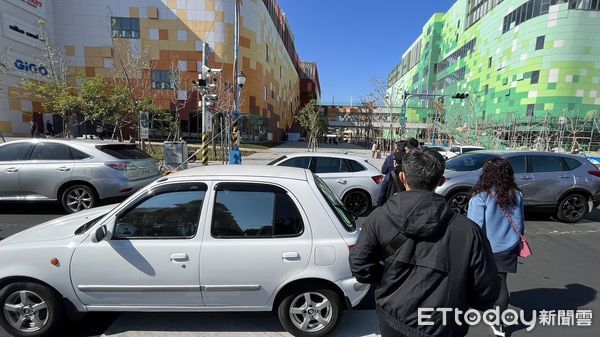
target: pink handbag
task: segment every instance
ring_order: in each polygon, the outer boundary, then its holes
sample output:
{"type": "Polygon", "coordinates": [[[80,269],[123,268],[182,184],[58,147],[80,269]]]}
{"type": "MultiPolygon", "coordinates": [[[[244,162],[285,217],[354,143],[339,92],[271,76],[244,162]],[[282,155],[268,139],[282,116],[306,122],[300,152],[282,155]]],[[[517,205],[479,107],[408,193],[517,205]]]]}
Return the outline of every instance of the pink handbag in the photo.
{"type": "Polygon", "coordinates": [[[514,230],[516,231],[520,238],[520,248],[519,257],[526,258],[532,255],[532,252],[529,245],[524,236],[519,232],[518,228],[514,222],[513,222],[512,218],[508,212],[503,208],[502,208],[504,212],[505,215],[509,221],[514,230]]]}

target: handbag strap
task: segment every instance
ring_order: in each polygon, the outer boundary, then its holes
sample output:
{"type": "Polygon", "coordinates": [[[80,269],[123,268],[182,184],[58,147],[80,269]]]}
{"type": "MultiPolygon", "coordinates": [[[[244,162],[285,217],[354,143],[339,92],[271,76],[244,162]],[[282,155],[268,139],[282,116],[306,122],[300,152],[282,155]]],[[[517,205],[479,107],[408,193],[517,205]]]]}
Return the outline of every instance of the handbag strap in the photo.
{"type": "MultiPolygon", "coordinates": [[[[499,205],[503,211],[511,226],[520,237],[522,237],[523,236],[518,229],[512,218],[508,212],[505,208],[499,205]]],[[[494,198],[497,202],[497,198],[494,192],[491,193],[494,198]]]]}

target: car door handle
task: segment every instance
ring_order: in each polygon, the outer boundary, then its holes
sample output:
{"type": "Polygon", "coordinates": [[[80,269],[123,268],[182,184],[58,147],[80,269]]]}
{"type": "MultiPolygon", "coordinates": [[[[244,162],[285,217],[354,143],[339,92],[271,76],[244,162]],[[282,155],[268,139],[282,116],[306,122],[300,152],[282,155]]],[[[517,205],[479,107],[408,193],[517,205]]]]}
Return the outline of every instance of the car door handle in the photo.
{"type": "Polygon", "coordinates": [[[520,179],[525,180],[530,180],[533,178],[530,176],[523,176],[521,177],[520,178],[520,179]]]}
{"type": "Polygon", "coordinates": [[[343,179],[338,179],[337,182],[341,184],[346,184],[347,182],[347,180],[343,179]]]}
{"type": "Polygon", "coordinates": [[[187,254],[185,253],[175,253],[170,256],[171,263],[172,262],[177,262],[181,263],[189,261],[189,258],[187,254]]]}
{"type": "Polygon", "coordinates": [[[61,167],[57,168],[57,171],[65,172],[66,171],[70,171],[70,168],[68,167],[61,167]]]}
{"type": "Polygon", "coordinates": [[[7,168],[6,171],[6,172],[13,173],[20,171],[18,170],[20,169],[13,167],[9,167],[11,168],[7,168]]]}
{"type": "Polygon", "coordinates": [[[558,177],[561,179],[569,179],[572,177],[569,175],[562,175],[558,177]]]}
{"type": "Polygon", "coordinates": [[[282,256],[284,261],[299,261],[300,259],[300,254],[297,252],[284,252],[282,256]]]}

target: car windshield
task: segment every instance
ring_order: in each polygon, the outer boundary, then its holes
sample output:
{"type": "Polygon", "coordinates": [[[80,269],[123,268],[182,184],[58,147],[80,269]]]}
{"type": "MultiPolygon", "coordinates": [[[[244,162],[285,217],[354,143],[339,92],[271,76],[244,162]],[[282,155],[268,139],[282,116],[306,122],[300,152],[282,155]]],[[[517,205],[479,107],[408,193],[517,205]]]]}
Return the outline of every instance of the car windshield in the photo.
{"type": "Polygon", "coordinates": [[[351,214],[340,201],[338,198],[325,183],[323,180],[316,175],[313,175],[317,186],[319,190],[329,205],[336,214],[337,217],[344,227],[348,232],[354,232],[356,229],[356,224],[354,218],[351,214]]]}
{"type": "Polygon", "coordinates": [[[494,157],[494,154],[484,153],[476,153],[472,154],[465,154],[451,159],[446,162],[446,169],[454,171],[474,171],[482,168],[486,161],[494,157]]]}

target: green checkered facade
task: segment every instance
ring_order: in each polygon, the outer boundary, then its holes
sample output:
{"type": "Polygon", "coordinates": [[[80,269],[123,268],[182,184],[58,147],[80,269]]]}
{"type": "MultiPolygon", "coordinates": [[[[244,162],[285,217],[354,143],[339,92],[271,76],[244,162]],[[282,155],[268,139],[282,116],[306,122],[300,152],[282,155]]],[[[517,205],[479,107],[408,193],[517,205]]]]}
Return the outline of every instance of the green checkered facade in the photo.
{"type": "MultiPolygon", "coordinates": [[[[462,120],[467,113],[482,122],[504,121],[508,118],[525,121],[529,118],[569,116],[598,116],[600,108],[600,11],[599,1],[573,0],[458,0],[446,13],[433,15],[423,28],[422,33],[402,58],[402,62],[393,70],[388,79],[388,94],[396,107],[401,104],[401,91],[405,89],[412,93],[450,94],[468,92],[471,98],[463,101],[447,97],[445,101],[446,119],[462,120]],[[477,6],[484,6],[481,10],[473,8],[477,6]]],[[[422,123],[431,121],[432,110],[426,103],[412,98],[407,113],[408,123],[422,123]]]]}

